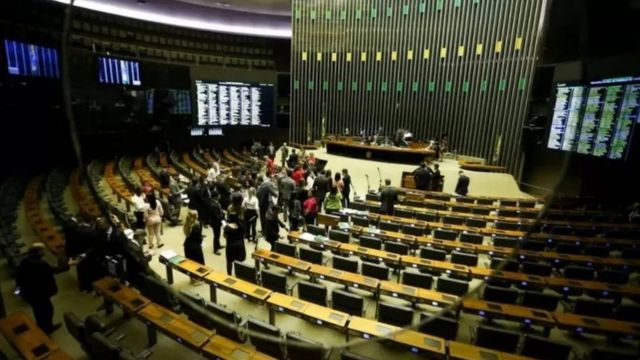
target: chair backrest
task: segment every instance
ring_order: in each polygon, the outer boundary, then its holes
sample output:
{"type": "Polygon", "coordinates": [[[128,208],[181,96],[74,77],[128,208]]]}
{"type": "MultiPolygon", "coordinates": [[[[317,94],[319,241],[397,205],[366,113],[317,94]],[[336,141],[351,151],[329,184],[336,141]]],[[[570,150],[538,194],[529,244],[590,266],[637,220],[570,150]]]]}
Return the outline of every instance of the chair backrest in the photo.
{"type": "Polygon", "coordinates": [[[407,326],[412,324],[413,318],[413,309],[409,307],[402,306],[380,302],[378,305],[378,309],[377,320],[385,323],[401,327],[407,326]]]}
{"type": "MultiPolygon", "coordinates": [[[[471,208],[467,206],[461,205],[455,205],[457,206],[452,206],[451,210],[452,212],[463,213],[471,213],[471,208]]],[[[460,221],[464,222],[464,218],[458,218],[460,221]]]]}
{"type": "Polygon", "coordinates": [[[102,360],[110,360],[117,359],[122,348],[116,343],[108,339],[103,333],[96,332],[88,336],[88,347],[91,359],[102,360]]]}
{"type": "Polygon", "coordinates": [[[350,236],[348,232],[335,229],[331,229],[329,233],[329,239],[343,243],[349,243],[350,241],[350,236]]]}
{"type": "Polygon", "coordinates": [[[168,309],[175,310],[177,304],[177,300],[169,285],[163,281],[152,276],[146,275],[144,277],[143,286],[140,287],[141,293],[152,301],[168,309]]]}
{"type": "Polygon", "coordinates": [[[263,286],[271,290],[285,294],[287,293],[287,279],[285,275],[280,274],[273,272],[269,270],[261,270],[261,281],[263,286]]]}
{"type": "Polygon", "coordinates": [[[589,359],[592,360],[637,360],[638,358],[637,353],[631,352],[624,352],[612,349],[598,348],[594,348],[591,353],[589,359]]]}
{"type": "Polygon", "coordinates": [[[362,275],[373,277],[382,280],[389,280],[389,268],[382,264],[376,265],[378,264],[373,264],[366,262],[362,262],[362,275]]]}
{"type": "Polygon", "coordinates": [[[340,360],[375,360],[372,358],[368,357],[349,351],[343,351],[340,355],[340,360]]]}
{"type": "Polygon", "coordinates": [[[300,248],[299,251],[300,259],[311,263],[322,265],[323,263],[323,256],[321,251],[305,248],[300,248]]]}
{"type": "Polygon", "coordinates": [[[475,344],[478,346],[496,350],[511,353],[515,352],[521,335],[517,332],[504,330],[487,326],[477,326],[476,339],[475,344]]]}
{"type": "MultiPolygon", "coordinates": [[[[455,216],[445,216],[442,218],[442,222],[446,224],[456,225],[460,225],[464,224],[465,219],[461,217],[455,216]]],[[[453,208],[457,208],[459,207],[455,207],[453,208]]]]}
{"type": "Polygon", "coordinates": [[[414,212],[410,210],[400,209],[395,209],[394,211],[394,215],[398,217],[405,218],[413,218],[414,216],[414,212]]]}
{"type": "Polygon", "coordinates": [[[500,247],[515,248],[519,246],[521,241],[519,239],[515,238],[505,237],[496,236],[494,237],[493,238],[493,245],[497,247],[500,247]]]}
{"type": "Polygon", "coordinates": [[[567,278],[581,280],[593,280],[594,276],[594,269],[589,267],[570,265],[572,266],[566,266],[564,270],[564,276],[567,278]]]}
{"type": "Polygon", "coordinates": [[[525,208],[534,208],[536,204],[536,202],[534,201],[524,201],[520,200],[519,202],[518,200],[518,207],[525,208]]]}
{"type": "Polygon", "coordinates": [[[401,255],[408,255],[409,251],[409,246],[406,244],[398,242],[390,241],[386,241],[384,247],[385,251],[401,255]]]}
{"type": "Polygon", "coordinates": [[[483,299],[486,301],[497,302],[511,304],[516,304],[519,296],[519,292],[515,289],[492,286],[489,285],[484,288],[483,299]]]}
{"type": "Polygon", "coordinates": [[[453,316],[441,316],[436,318],[434,314],[422,313],[420,315],[420,325],[417,331],[434,336],[444,338],[448,340],[454,340],[456,339],[459,326],[459,321],[453,316]],[[426,318],[432,318],[427,322],[423,324],[426,318]]]}
{"type": "Polygon", "coordinates": [[[544,241],[540,240],[524,239],[526,240],[522,241],[522,246],[521,246],[523,250],[540,251],[544,251],[547,245],[548,244],[544,241]]]}
{"type": "Polygon", "coordinates": [[[496,221],[494,226],[496,229],[503,230],[518,231],[520,225],[517,223],[502,221],[496,221]]]}
{"type": "Polygon", "coordinates": [[[388,221],[380,221],[379,226],[380,229],[383,230],[387,231],[398,232],[400,228],[401,225],[400,224],[388,221]]]}
{"type": "Polygon", "coordinates": [[[640,259],[640,248],[628,248],[622,250],[622,258],[627,259],[640,259]]]}
{"type": "MultiPolygon", "coordinates": [[[[253,336],[249,332],[249,338],[251,342],[256,348],[259,351],[263,353],[279,359],[284,359],[284,353],[280,344],[269,340],[260,338],[253,336]]],[[[279,338],[281,335],[279,328],[254,319],[249,319],[247,322],[248,329],[253,332],[260,333],[272,337],[279,338]]]]}
{"type": "Polygon", "coordinates": [[[493,205],[495,201],[494,199],[481,198],[477,198],[479,199],[476,199],[476,203],[480,205],[493,205]]]}
{"type": "MultiPolygon", "coordinates": [[[[508,260],[502,269],[503,271],[507,271],[516,272],[518,271],[520,265],[517,261],[513,260],[508,260]]],[[[506,261],[506,259],[497,257],[493,257],[491,260],[490,264],[490,268],[492,269],[496,269],[506,261]]]]}
{"type": "Polygon", "coordinates": [[[438,221],[438,217],[436,214],[430,213],[416,212],[416,219],[419,220],[427,222],[436,222],[438,221]]]}
{"type": "Polygon", "coordinates": [[[531,275],[543,276],[547,277],[551,275],[552,271],[551,265],[543,263],[525,261],[522,264],[522,272],[531,275]]]}
{"type": "Polygon", "coordinates": [[[571,347],[566,344],[552,341],[542,337],[531,335],[525,335],[523,347],[521,351],[521,355],[533,358],[555,360],[567,360],[571,352],[571,347]]]}
{"type": "Polygon", "coordinates": [[[483,242],[483,236],[479,234],[464,233],[460,233],[460,241],[465,243],[476,244],[482,244],[483,242]]]}
{"type": "Polygon", "coordinates": [[[301,280],[297,284],[298,293],[298,297],[303,300],[317,304],[323,306],[327,307],[327,299],[328,291],[326,286],[320,284],[316,284],[301,280]]]}
{"type": "Polygon", "coordinates": [[[433,237],[436,239],[449,240],[454,240],[458,237],[458,232],[450,230],[439,229],[435,229],[433,233],[433,237]]]}
{"type": "Polygon", "coordinates": [[[322,343],[314,341],[291,332],[290,332],[285,335],[286,341],[286,349],[287,359],[292,360],[304,359],[305,360],[324,360],[327,352],[322,343]],[[296,345],[298,344],[310,345],[314,347],[296,345]]]}
{"type": "Polygon", "coordinates": [[[606,318],[611,317],[613,311],[614,305],[613,301],[602,301],[578,298],[575,303],[574,311],[573,312],[580,315],[584,315],[596,317],[606,318]]]}
{"type": "Polygon", "coordinates": [[[444,277],[439,277],[436,286],[437,291],[443,292],[454,295],[461,296],[467,293],[469,288],[469,283],[465,281],[446,278],[444,277]]]}
{"type": "Polygon", "coordinates": [[[582,245],[573,243],[559,243],[556,247],[556,252],[564,254],[578,254],[580,253],[582,249],[582,245]]]}
{"type": "Polygon", "coordinates": [[[68,332],[72,335],[73,338],[81,344],[81,346],[86,347],[87,343],[87,335],[86,328],[84,323],[75,313],[69,312],[65,312],[63,315],[64,322],[68,332]]]}
{"type": "Polygon", "coordinates": [[[446,210],[446,205],[441,203],[425,203],[425,207],[428,209],[437,210],[446,210]]]}
{"type": "Polygon", "coordinates": [[[600,257],[608,257],[610,252],[608,247],[604,246],[592,245],[586,245],[584,248],[585,255],[600,257]]]}
{"type": "Polygon", "coordinates": [[[366,210],[366,205],[364,202],[358,201],[353,201],[349,203],[349,208],[362,211],[366,210]]]}
{"type": "Polygon", "coordinates": [[[445,250],[441,250],[428,247],[421,247],[420,250],[420,257],[426,259],[441,261],[445,261],[446,260],[446,256],[447,254],[445,250]]]}
{"type": "Polygon", "coordinates": [[[333,268],[344,271],[358,273],[358,261],[356,260],[343,257],[337,255],[332,257],[332,264],[333,268]]]}
{"type": "Polygon", "coordinates": [[[238,261],[234,261],[234,266],[235,276],[240,279],[256,284],[257,284],[257,273],[255,267],[243,263],[238,261]]]}
{"type": "Polygon", "coordinates": [[[640,323],[640,306],[632,305],[619,305],[616,309],[613,315],[615,319],[629,322],[640,323]]]}
{"type": "Polygon", "coordinates": [[[359,245],[363,247],[375,249],[380,250],[382,249],[382,240],[379,239],[374,237],[364,235],[359,237],[359,245]]]}
{"type": "Polygon", "coordinates": [[[470,266],[477,266],[478,262],[478,256],[474,254],[471,254],[457,251],[453,251],[451,254],[451,262],[453,263],[465,265],[470,266]]]}
{"type": "Polygon", "coordinates": [[[241,335],[237,327],[240,322],[240,317],[236,312],[216,303],[207,302],[205,307],[213,316],[210,317],[212,321],[211,323],[215,329],[216,333],[234,341],[243,342],[241,335]]]}
{"type": "Polygon", "coordinates": [[[350,293],[339,289],[334,289],[332,292],[332,300],[331,302],[332,308],[340,311],[345,312],[351,315],[359,316],[363,316],[364,310],[364,298],[355,294],[350,293]]]}
{"type": "Polygon", "coordinates": [[[469,227],[484,228],[486,227],[487,221],[483,219],[471,218],[467,218],[465,221],[465,225],[469,227]]]}
{"type": "Polygon", "coordinates": [[[352,216],[351,219],[353,225],[364,227],[368,227],[369,225],[369,219],[365,217],[357,216],[352,216]]]}
{"type": "Polygon", "coordinates": [[[326,236],[326,231],[324,226],[315,225],[311,224],[307,224],[306,227],[306,231],[314,235],[317,235],[326,236]]]}
{"type": "Polygon", "coordinates": [[[431,275],[415,272],[409,270],[405,270],[402,274],[402,282],[403,284],[421,288],[426,289],[431,289],[433,282],[433,278],[431,275]]]}
{"type": "Polygon", "coordinates": [[[403,225],[402,227],[402,231],[404,234],[416,236],[421,236],[425,233],[425,228],[420,226],[407,225],[403,225]]]}
{"type": "Polygon", "coordinates": [[[491,211],[490,209],[486,208],[473,208],[472,210],[472,214],[481,215],[489,215],[491,211]]]}
{"type": "Polygon", "coordinates": [[[618,284],[626,284],[629,280],[629,273],[625,271],[611,270],[598,270],[598,280],[604,282],[618,284]]]}
{"type": "Polygon", "coordinates": [[[558,302],[560,301],[560,296],[552,294],[548,294],[540,292],[532,291],[525,291],[523,295],[522,301],[522,305],[527,307],[531,307],[543,310],[550,311],[555,311],[558,306],[558,302]]]}
{"type": "Polygon", "coordinates": [[[276,242],[275,243],[274,252],[284,255],[292,257],[296,257],[296,246],[294,245],[278,241],[276,242]]]}
{"type": "Polygon", "coordinates": [[[476,200],[475,198],[466,197],[462,196],[455,198],[455,200],[459,203],[474,204],[476,200]]]}

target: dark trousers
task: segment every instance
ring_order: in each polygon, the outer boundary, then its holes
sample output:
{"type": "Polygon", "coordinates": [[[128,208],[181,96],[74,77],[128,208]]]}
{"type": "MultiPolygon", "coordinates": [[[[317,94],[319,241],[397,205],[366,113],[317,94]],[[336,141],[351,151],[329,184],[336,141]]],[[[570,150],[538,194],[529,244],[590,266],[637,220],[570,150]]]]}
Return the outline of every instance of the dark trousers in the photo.
{"type": "Polygon", "coordinates": [[[42,297],[41,298],[33,299],[29,302],[32,308],[36,322],[39,328],[46,333],[50,333],[53,329],[53,320],[54,310],[53,305],[49,297],[42,297]]]}
{"type": "Polygon", "coordinates": [[[216,252],[220,250],[221,248],[220,240],[221,234],[221,224],[212,224],[213,234],[213,251],[216,252]]]}
{"type": "Polygon", "coordinates": [[[230,277],[231,276],[233,271],[233,264],[236,260],[240,261],[241,257],[242,248],[241,248],[237,246],[229,246],[229,244],[227,244],[227,246],[225,250],[226,262],[226,267],[227,273],[230,277]]]}
{"type": "Polygon", "coordinates": [[[264,212],[261,207],[260,210],[260,216],[261,232],[264,238],[266,239],[266,209],[264,212]]]}
{"type": "Polygon", "coordinates": [[[344,192],[342,193],[343,199],[343,206],[344,208],[348,208],[350,204],[350,200],[349,199],[350,193],[348,192],[344,192]]]}
{"type": "Polygon", "coordinates": [[[144,212],[140,211],[135,211],[134,213],[136,220],[135,229],[145,229],[144,214],[144,212]]]}
{"type": "Polygon", "coordinates": [[[244,222],[246,238],[251,241],[255,242],[257,235],[256,230],[256,226],[258,214],[255,210],[246,210],[244,217],[244,222]]]}
{"type": "Polygon", "coordinates": [[[315,221],[317,214],[309,214],[304,216],[306,225],[315,225],[315,221]]]}

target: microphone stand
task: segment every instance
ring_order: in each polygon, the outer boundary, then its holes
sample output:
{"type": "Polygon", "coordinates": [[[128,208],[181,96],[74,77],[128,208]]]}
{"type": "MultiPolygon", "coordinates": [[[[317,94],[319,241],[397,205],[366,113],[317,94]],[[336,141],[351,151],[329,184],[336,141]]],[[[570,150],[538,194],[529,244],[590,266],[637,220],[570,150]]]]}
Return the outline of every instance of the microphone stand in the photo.
{"type": "Polygon", "coordinates": [[[365,175],[367,182],[367,193],[370,193],[371,191],[370,185],[369,178],[368,174],[365,174],[365,175]]]}
{"type": "Polygon", "coordinates": [[[377,169],[379,177],[379,190],[380,192],[382,188],[382,184],[381,173],[379,167],[377,167],[377,169]]]}

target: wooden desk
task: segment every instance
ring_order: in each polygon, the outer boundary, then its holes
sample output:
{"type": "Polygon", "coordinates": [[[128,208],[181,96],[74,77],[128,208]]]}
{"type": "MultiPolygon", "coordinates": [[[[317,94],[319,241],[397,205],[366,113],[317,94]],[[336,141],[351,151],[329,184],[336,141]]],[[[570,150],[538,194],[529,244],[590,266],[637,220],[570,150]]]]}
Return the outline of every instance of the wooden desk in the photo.
{"type": "Polygon", "coordinates": [[[70,187],[72,196],[82,211],[94,217],[98,217],[102,215],[102,211],[92,195],[88,193],[81,185],[80,180],[80,168],[76,168],[76,169],[72,171],[69,181],[70,181],[70,187]]]}
{"type": "Polygon", "coordinates": [[[272,293],[270,297],[266,300],[269,307],[269,320],[270,324],[275,325],[275,311],[280,312],[287,313],[319,325],[326,325],[343,331],[349,319],[349,314],[335,310],[299,299],[288,295],[277,293],[272,293]]]}
{"type": "Polygon", "coordinates": [[[47,357],[46,356],[46,360],[74,360],[70,355],[65,352],[61,350],[56,350],[47,357]]]}
{"type": "Polygon", "coordinates": [[[154,189],[160,193],[160,196],[169,196],[170,192],[168,188],[162,188],[160,182],[153,177],[149,170],[144,167],[144,162],[143,158],[137,158],[134,162],[134,169],[137,175],[139,176],[142,183],[147,183],[154,189]]]}
{"type": "MultiPolygon", "coordinates": [[[[467,195],[466,198],[480,199],[485,200],[493,200],[494,202],[498,202],[502,200],[509,201],[535,202],[538,204],[543,204],[545,200],[538,198],[514,197],[494,197],[478,195],[467,195]]],[[[439,196],[453,198],[457,198],[459,195],[453,193],[449,193],[436,191],[424,190],[420,190],[413,188],[404,187],[397,189],[401,192],[408,193],[406,192],[420,193],[426,196],[439,196]]]]}
{"type": "Polygon", "coordinates": [[[638,339],[640,336],[640,324],[636,323],[614,320],[606,318],[599,318],[573,314],[567,313],[559,313],[552,313],[557,322],[557,327],[578,333],[589,333],[620,336],[629,339],[638,339]]]}
{"type": "Polygon", "coordinates": [[[457,302],[459,298],[453,295],[450,295],[435,291],[411,286],[388,281],[381,281],[380,284],[379,290],[381,294],[385,294],[396,298],[400,298],[415,303],[419,303],[439,307],[443,307],[451,305],[457,302]]]}
{"type": "Polygon", "coordinates": [[[325,140],[327,153],[332,154],[347,154],[351,156],[362,158],[396,162],[403,163],[417,164],[423,161],[430,161],[435,156],[435,152],[424,148],[420,149],[393,147],[373,145],[368,145],[356,142],[335,140],[325,140]]]}
{"type": "Polygon", "coordinates": [[[280,254],[276,253],[263,249],[258,249],[251,255],[256,261],[256,269],[259,269],[259,265],[264,262],[276,264],[278,266],[283,267],[292,272],[306,273],[310,267],[311,263],[304,261],[295,258],[280,254]]]}
{"type": "Polygon", "coordinates": [[[131,199],[133,194],[121,178],[116,174],[115,164],[112,160],[105,165],[104,176],[107,182],[112,189],[112,193],[116,195],[119,202],[124,201],[125,205],[127,211],[130,211],[133,204],[131,199]]]}
{"type": "Polygon", "coordinates": [[[288,234],[288,239],[290,242],[294,242],[306,244],[314,247],[318,247],[324,249],[332,250],[336,250],[340,247],[341,243],[336,241],[330,240],[323,236],[319,236],[304,232],[293,231],[288,234]]]}
{"type": "Polygon", "coordinates": [[[126,313],[133,313],[137,312],[152,302],[151,301],[126,285],[113,278],[105,277],[93,283],[94,289],[104,297],[108,301],[116,304],[122,308],[126,313]]]}
{"type": "Polygon", "coordinates": [[[24,202],[25,213],[27,220],[32,228],[36,233],[40,241],[43,242],[49,251],[54,254],[59,254],[65,250],[65,240],[63,234],[46,218],[44,216],[40,207],[40,194],[42,190],[43,182],[43,176],[37,176],[29,182],[25,191],[24,202]]]}
{"type": "Polygon", "coordinates": [[[473,278],[488,280],[490,279],[503,280],[511,283],[518,284],[522,287],[528,287],[543,288],[547,286],[547,277],[543,277],[534,275],[530,275],[518,272],[502,271],[497,271],[492,269],[479,267],[470,267],[470,273],[473,278]]]}
{"type": "Polygon", "coordinates": [[[214,334],[214,332],[206,329],[171,311],[153,303],[151,303],[139,311],[136,315],[140,318],[147,324],[148,340],[148,346],[150,347],[156,344],[157,340],[156,329],[180,343],[195,351],[199,351],[214,334]]]}
{"type": "Polygon", "coordinates": [[[551,328],[555,326],[555,320],[551,313],[545,311],[527,307],[515,305],[491,302],[475,299],[464,299],[461,307],[463,311],[467,312],[487,318],[498,318],[518,321],[526,326],[533,325],[541,325],[544,329],[544,335],[548,336],[551,328]]]}
{"type": "Polygon", "coordinates": [[[603,298],[614,298],[618,295],[635,297],[640,295],[640,286],[632,285],[624,285],[612,284],[595,281],[578,280],[554,277],[550,277],[545,279],[548,286],[563,293],[567,293],[574,289],[585,290],[599,293],[603,298]]]}
{"type": "Polygon", "coordinates": [[[375,249],[363,247],[355,244],[348,244],[342,243],[339,248],[338,251],[342,253],[346,253],[350,255],[356,255],[385,262],[385,263],[395,265],[400,265],[401,256],[397,254],[375,249]]]}
{"type": "Polygon", "coordinates": [[[169,259],[167,259],[160,254],[159,258],[159,262],[165,265],[168,284],[173,284],[174,280],[173,275],[173,269],[174,269],[192,278],[201,280],[213,270],[203,265],[179,255],[177,255],[169,259]]]}
{"type": "Polygon", "coordinates": [[[205,358],[211,359],[248,360],[276,360],[276,359],[259,352],[254,348],[246,344],[241,344],[226,338],[218,335],[215,335],[210,338],[208,343],[202,348],[202,352],[205,358]]]}
{"type": "Polygon", "coordinates": [[[454,341],[448,341],[447,348],[448,346],[449,356],[451,359],[462,360],[476,360],[480,359],[497,360],[525,360],[530,358],[518,355],[501,352],[465,343],[454,341]]]}
{"type": "Polygon", "coordinates": [[[395,333],[401,330],[401,328],[392,325],[380,323],[380,322],[352,315],[347,328],[347,341],[350,334],[354,334],[361,336],[365,339],[377,338],[384,337],[392,339],[394,334],[395,333]]]}
{"type": "Polygon", "coordinates": [[[460,275],[469,275],[469,267],[464,265],[454,264],[449,262],[426,259],[414,256],[401,256],[401,263],[405,265],[405,266],[432,271],[443,272],[450,274],[454,273],[460,275]]]}
{"type": "Polygon", "coordinates": [[[204,281],[209,284],[211,301],[215,303],[217,302],[217,297],[216,290],[219,288],[241,297],[245,299],[260,303],[265,303],[266,299],[272,294],[272,291],[260,286],[213,270],[204,277],[204,281]]]}
{"type": "Polygon", "coordinates": [[[549,240],[557,242],[569,242],[579,244],[583,243],[586,244],[600,245],[609,246],[614,245],[617,247],[633,247],[637,245],[637,241],[632,239],[597,237],[580,237],[572,235],[553,234],[549,233],[540,232],[530,234],[529,238],[548,241],[549,240]]]}
{"type": "Polygon", "coordinates": [[[307,273],[314,279],[327,280],[356,288],[377,293],[379,284],[379,280],[374,278],[365,276],[355,273],[347,272],[316,264],[312,264],[307,273]]]}
{"type": "Polygon", "coordinates": [[[60,349],[58,345],[45,334],[35,323],[32,319],[22,312],[16,312],[0,320],[0,331],[7,340],[16,350],[22,359],[29,360],[37,360],[46,358],[60,349]]]}

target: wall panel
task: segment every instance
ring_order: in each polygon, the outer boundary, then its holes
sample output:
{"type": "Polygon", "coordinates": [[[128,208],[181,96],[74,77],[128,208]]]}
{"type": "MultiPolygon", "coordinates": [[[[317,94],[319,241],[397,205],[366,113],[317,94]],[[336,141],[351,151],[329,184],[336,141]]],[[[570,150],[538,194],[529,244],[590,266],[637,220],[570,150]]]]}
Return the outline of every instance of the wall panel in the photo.
{"type": "Polygon", "coordinates": [[[522,166],[521,129],[527,113],[527,106],[540,39],[541,26],[548,0],[353,0],[349,1],[293,0],[292,77],[292,113],[290,141],[304,143],[319,139],[323,133],[342,133],[347,127],[353,135],[365,129],[369,134],[381,126],[389,136],[399,127],[409,128],[419,139],[433,139],[444,133],[449,134],[451,150],[456,149],[459,153],[482,157],[493,163],[507,166],[516,175],[522,166]],[[495,145],[500,137],[500,149],[495,145]]]}

